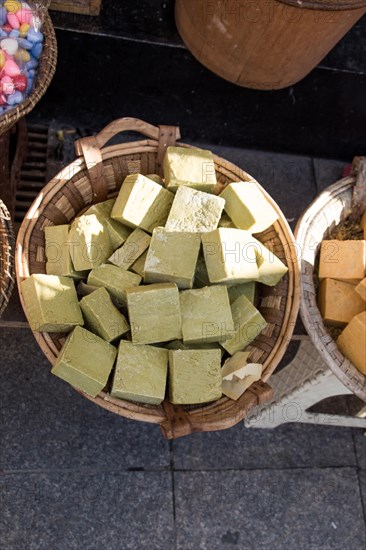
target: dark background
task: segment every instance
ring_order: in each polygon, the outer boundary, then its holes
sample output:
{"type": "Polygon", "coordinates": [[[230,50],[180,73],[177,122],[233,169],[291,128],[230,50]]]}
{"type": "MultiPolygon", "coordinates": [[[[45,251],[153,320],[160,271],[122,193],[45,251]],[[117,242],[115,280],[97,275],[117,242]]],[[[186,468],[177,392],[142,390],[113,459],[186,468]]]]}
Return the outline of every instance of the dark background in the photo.
{"type": "Polygon", "coordinates": [[[32,120],[47,121],[54,119],[63,123],[77,124],[92,131],[100,129],[107,123],[122,116],[138,117],[153,123],[177,124],[181,126],[183,138],[201,142],[349,160],[353,155],[365,153],[366,127],[366,17],[362,18],[315,70],[299,83],[289,88],[277,91],[260,91],[245,89],[225,81],[210,72],[197,62],[183,44],[175,29],[173,0],[124,0],[123,2],[104,0],[100,17],[92,17],[51,12],[57,31],[59,54],[57,73],[49,90],[32,115],[32,120]]]}

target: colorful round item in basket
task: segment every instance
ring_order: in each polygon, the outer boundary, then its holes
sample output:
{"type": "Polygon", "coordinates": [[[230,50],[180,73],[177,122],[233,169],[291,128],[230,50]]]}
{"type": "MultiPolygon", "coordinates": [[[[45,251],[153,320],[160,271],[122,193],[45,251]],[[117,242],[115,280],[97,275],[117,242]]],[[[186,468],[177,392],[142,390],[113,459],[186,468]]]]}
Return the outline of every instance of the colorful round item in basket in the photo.
{"type": "MultiPolygon", "coordinates": [[[[123,118],[113,122],[96,136],[79,140],[76,144],[77,154],[81,156],[52,179],[35,201],[27,214],[19,231],[16,249],[16,264],[18,284],[33,273],[45,273],[45,253],[44,226],[69,223],[88,206],[116,196],[126,176],[131,173],[152,174],[162,174],[162,161],[168,145],[173,145],[180,136],[179,128],[163,126],[156,127],[137,119],[123,118]],[[145,136],[143,140],[106,146],[107,142],[118,134],[126,131],[135,131],[145,136]]],[[[112,397],[106,388],[95,398],[82,394],[105,409],[125,417],[152,423],[160,424],[163,435],[170,439],[194,432],[226,429],[236,424],[246,416],[251,408],[267,400],[271,395],[271,389],[266,383],[283,356],[291,337],[298,312],[300,288],[300,278],[293,236],[285,218],[279,208],[264,190],[257,184],[279,215],[278,220],[260,236],[263,243],[268,245],[288,267],[288,272],[276,287],[260,286],[258,308],[268,323],[267,329],[245,349],[250,352],[250,361],[264,364],[262,379],[254,384],[236,402],[224,396],[217,401],[203,405],[175,406],[165,400],[162,405],[156,406],[135,403],[112,397]]],[[[218,184],[217,193],[221,192],[229,183],[237,181],[255,181],[251,176],[233,164],[215,155],[215,167],[218,184]]],[[[60,334],[34,333],[38,343],[50,362],[54,364],[64,340],[60,334]]],[[[178,142],[181,147],[192,147],[178,142]]]]}
{"type": "Polygon", "coordinates": [[[30,4],[8,0],[0,0],[0,133],[6,131],[20,118],[30,112],[45,92],[51,82],[56,68],[57,48],[55,33],[49,16],[45,8],[38,16],[37,9],[30,4]]]}

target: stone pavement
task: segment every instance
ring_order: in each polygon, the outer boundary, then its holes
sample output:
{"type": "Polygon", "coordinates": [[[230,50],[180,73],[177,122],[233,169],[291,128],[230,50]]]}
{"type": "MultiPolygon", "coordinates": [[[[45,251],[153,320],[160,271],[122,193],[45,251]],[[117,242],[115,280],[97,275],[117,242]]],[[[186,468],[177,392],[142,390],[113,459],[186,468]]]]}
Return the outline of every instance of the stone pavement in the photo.
{"type": "MultiPolygon", "coordinates": [[[[95,406],[51,374],[49,364],[39,349],[30,331],[22,324],[25,320],[15,293],[0,325],[1,366],[0,371],[1,416],[0,421],[0,550],[175,550],[251,550],[363,550],[366,546],[365,516],[366,508],[366,439],[362,431],[338,427],[335,415],[333,427],[290,424],[271,430],[246,429],[243,424],[222,432],[197,434],[172,442],[163,441],[158,427],[120,418],[95,406]]],[[[298,216],[319,191],[341,177],[344,163],[333,161],[213,146],[215,152],[239,165],[257,178],[279,204],[293,227],[298,216]]]]}

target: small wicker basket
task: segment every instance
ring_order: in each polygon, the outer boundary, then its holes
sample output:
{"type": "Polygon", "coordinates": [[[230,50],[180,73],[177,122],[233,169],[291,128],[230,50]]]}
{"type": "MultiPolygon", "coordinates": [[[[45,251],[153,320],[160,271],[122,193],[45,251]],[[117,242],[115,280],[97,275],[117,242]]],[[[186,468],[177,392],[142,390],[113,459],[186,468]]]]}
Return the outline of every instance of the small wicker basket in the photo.
{"type": "Polygon", "coordinates": [[[30,96],[17,106],[0,116],[0,134],[9,130],[18,120],[26,115],[30,112],[45,93],[55,73],[57,60],[57,43],[54,28],[50,17],[47,11],[44,17],[42,29],[45,38],[44,47],[40,61],[38,70],[37,79],[33,91],[30,96]]]}
{"type": "Polygon", "coordinates": [[[327,238],[332,230],[349,216],[352,210],[353,193],[357,177],[350,176],[340,180],[328,188],[318,196],[306,210],[298,222],[295,234],[301,257],[302,290],[300,311],[304,325],[313,343],[328,366],[341,381],[348,388],[361,399],[366,402],[366,376],[359,371],[340,351],[325,326],[317,304],[317,295],[314,283],[314,268],[322,240],[327,238]]]}
{"type": "Polygon", "coordinates": [[[9,301],[14,284],[14,259],[13,255],[14,251],[14,237],[10,215],[8,210],[2,200],[0,200],[0,319],[9,301]]]}
{"type": "MultiPolygon", "coordinates": [[[[125,118],[113,122],[95,137],[85,138],[76,143],[77,154],[83,155],[52,179],[35,201],[27,214],[19,231],[16,249],[16,266],[18,283],[31,274],[45,272],[44,226],[70,223],[74,217],[93,202],[99,202],[116,195],[125,177],[131,172],[150,173],[162,173],[162,162],[167,145],[173,144],[180,137],[179,128],[165,126],[155,127],[137,119],[125,118]],[[106,142],[122,131],[135,131],[145,135],[148,139],[105,147],[106,142]]],[[[224,429],[234,425],[244,418],[250,409],[271,397],[271,388],[265,383],[283,356],[292,334],[298,311],[300,290],[300,279],[292,232],[278,207],[262,188],[261,188],[280,216],[278,222],[261,235],[261,239],[288,265],[289,272],[275,288],[260,286],[259,309],[269,323],[266,329],[249,347],[252,361],[263,363],[264,371],[262,380],[255,384],[236,402],[224,397],[216,402],[202,406],[179,407],[171,405],[167,400],[160,406],[151,406],[133,403],[111,397],[105,390],[94,399],[85,395],[97,404],[119,415],[148,422],[160,424],[164,436],[168,438],[178,437],[196,431],[207,431],[224,429]]],[[[217,193],[231,181],[254,180],[247,173],[220,157],[215,157],[218,184],[217,193]]],[[[39,345],[52,364],[56,360],[63,340],[52,334],[34,333],[39,345]]]]}

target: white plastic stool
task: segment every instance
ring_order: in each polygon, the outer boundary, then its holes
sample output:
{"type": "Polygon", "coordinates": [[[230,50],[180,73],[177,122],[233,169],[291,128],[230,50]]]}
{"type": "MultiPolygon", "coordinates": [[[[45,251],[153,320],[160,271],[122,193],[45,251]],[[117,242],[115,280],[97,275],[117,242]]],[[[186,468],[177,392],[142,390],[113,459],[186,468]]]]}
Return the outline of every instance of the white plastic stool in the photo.
{"type": "Polygon", "coordinates": [[[245,426],[249,428],[274,428],[282,424],[293,422],[311,423],[316,424],[349,427],[357,427],[366,429],[366,403],[355,416],[327,414],[307,411],[310,407],[329,397],[348,394],[352,394],[333,373],[323,360],[308,336],[294,336],[293,340],[300,340],[299,349],[294,359],[283,369],[272,375],[269,382],[275,392],[271,402],[253,410],[251,415],[245,421],[245,426]]]}

